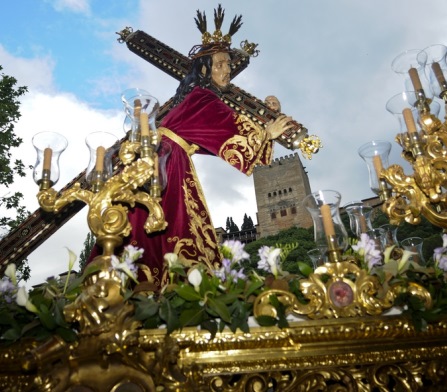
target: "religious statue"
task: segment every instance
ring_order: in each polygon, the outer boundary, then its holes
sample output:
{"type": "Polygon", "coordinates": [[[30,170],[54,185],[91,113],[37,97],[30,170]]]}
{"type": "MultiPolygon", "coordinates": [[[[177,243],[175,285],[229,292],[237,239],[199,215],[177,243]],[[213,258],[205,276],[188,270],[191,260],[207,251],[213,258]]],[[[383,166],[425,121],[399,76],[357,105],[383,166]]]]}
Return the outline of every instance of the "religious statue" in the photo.
{"type": "Polygon", "coordinates": [[[129,210],[129,220],[133,229],[131,235],[124,242],[144,249],[143,262],[150,270],[150,279],[158,288],[163,286],[167,278],[164,257],[167,253],[175,253],[185,265],[203,264],[211,271],[219,267],[221,260],[217,237],[191,157],[194,153],[218,156],[243,173],[250,176],[256,165],[267,165],[272,161],[272,141],[294,125],[290,123],[293,118],[282,115],[267,124],[265,128],[255,123],[245,116],[236,112],[221,101],[220,96],[230,82],[230,75],[233,52],[230,47],[232,35],[238,31],[241,25],[241,16],[235,17],[232,22],[228,34],[223,35],[220,29],[224,18],[224,11],[220,5],[213,15],[216,29],[212,35],[208,32],[205,13],[197,12],[196,23],[202,34],[202,43],[193,47],[189,54],[192,64],[189,74],[181,81],[174,98],[175,105],[163,119],[158,130],[162,135],[162,143],[168,143],[171,148],[171,153],[166,164],[167,184],[162,195],[161,205],[168,225],[164,231],[148,234],[142,229],[147,217],[147,210],[137,206],[129,210]]]}

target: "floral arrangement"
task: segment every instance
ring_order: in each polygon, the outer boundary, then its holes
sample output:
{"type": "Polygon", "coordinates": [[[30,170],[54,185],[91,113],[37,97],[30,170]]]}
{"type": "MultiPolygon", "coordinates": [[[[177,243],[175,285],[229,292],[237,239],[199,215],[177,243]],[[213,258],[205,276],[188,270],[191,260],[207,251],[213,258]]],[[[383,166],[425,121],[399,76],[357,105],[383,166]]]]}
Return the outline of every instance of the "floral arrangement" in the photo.
{"type": "MultiPolygon", "coordinates": [[[[170,253],[164,255],[170,282],[159,292],[145,292],[137,281],[138,261],[144,250],[127,245],[121,257],[112,256],[110,268],[120,273],[124,300],[131,302],[135,307],[134,319],[141,321],[142,328],[157,328],[164,326],[169,333],[187,326],[198,326],[209,331],[213,335],[227,327],[234,331],[248,332],[253,313],[253,303],[257,296],[265,290],[274,289],[286,290],[294,294],[301,303],[306,301],[300,289],[300,282],[314,272],[306,262],[298,262],[300,274],[292,274],[282,269],[282,263],[288,255],[299,244],[271,247],[264,246],[259,249],[257,270],[245,271],[240,262],[249,258],[243,244],[237,241],[226,241],[221,247],[223,262],[217,271],[206,271],[203,266],[187,267],[176,254],[170,253]]],[[[25,336],[41,340],[56,333],[68,342],[77,339],[77,326],[66,322],[63,311],[64,307],[74,301],[82,291],[82,284],[92,271],[85,270],[83,277],[71,273],[76,257],[69,249],[69,272],[66,277],[53,278],[29,292],[18,284],[14,265],[10,264],[0,282],[0,334],[2,343],[14,342],[25,336]]],[[[412,253],[393,246],[382,252],[376,248],[375,242],[363,233],[359,240],[353,240],[344,257],[355,257],[360,267],[377,277],[385,289],[397,282],[406,283],[414,282],[424,286],[431,294],[434,305],[428,310],[418,298],[403,293],[394,304],[403,308],[403,313],[410,315],[416,327],[422,330],[428,323],[441,319],[447,309],[447,234],[443,234],[443,246],[436,249],[429,265],[421,266],[411,260],[412,253]]],[[[277,325],[282,328],[288,326],[285,306],[272,294],[270,301],[277,311],[277,317],[261,316],[256,318],[256,324],[263,326],[277,325]]]]}

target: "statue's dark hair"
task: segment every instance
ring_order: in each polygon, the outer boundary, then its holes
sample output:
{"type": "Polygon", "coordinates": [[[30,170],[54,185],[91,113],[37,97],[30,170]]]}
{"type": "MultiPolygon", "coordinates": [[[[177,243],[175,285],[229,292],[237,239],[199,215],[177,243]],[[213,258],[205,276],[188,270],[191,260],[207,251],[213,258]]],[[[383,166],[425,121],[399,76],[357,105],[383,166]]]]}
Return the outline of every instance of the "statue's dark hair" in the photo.
{"type": "Polygon", "coordinates": [[[185,77],[180,83],[176,91],[173,101],[174,105],[178,105],[179,103],[183,101],[187,94],[188,94],[192,91],[194,87],[198,86],[204,88],[208,88],[212,90],[218,94],[220,94],[220,90],[213,85],[211,75],[212,59],[212,55],[205,55],[196,58],[192,61],[191,68],[189,72],[185,77]],[[201,73],[203,69],[206,73],[201,73]]]}

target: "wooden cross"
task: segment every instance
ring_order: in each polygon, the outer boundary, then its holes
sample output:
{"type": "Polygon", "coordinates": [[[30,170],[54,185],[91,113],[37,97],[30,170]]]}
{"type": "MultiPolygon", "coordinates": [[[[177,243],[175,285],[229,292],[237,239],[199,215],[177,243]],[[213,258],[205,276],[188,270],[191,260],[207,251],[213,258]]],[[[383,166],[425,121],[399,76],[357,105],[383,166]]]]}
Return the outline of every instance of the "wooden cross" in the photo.
{"type": "MultiPolygon", "coordinates": [[[[40,209],[36,210],[23,222],[0,241],[0,273],[1,275],[9,262],[19,263],[81,210],[86,205],[79,200],[65,207],[59,214],[47,213],[40,209]]],[[[130,50],[157,67],[178,80],[182,80],[188,72],[191,65],[191,60],[185,56],[140,30],[133,32],[131,28],[127,28],[120,32],[118,40],[121,44],[125,42],[130,50]]],[[[270,110],[263,102],[239,88],[231,84],[222,97],[222,101],[235,110],[243,114],[262,125],[279,116],[279,113],[270,110]]],[[[293,142],[307,134],[307,129],[295,121],[294,128],[285,132],[277,141],[287,148],[293,149],[293,142]]],[[[232,66],[231,78],[233,78],[249,65],[249,54],[241,50],[237,60],[232,66]]],[[[68,190],[77,182],[84,188],[88,187],[85,178],[85,170],[64,187],[61,192],[68,190]]],[[[172,97],[160,109],[156,120],[160,122],[172,107],[172,97]]],[[[115,173],[119,170],[120,162],[118,158],[114,162],[115,173]]]]}

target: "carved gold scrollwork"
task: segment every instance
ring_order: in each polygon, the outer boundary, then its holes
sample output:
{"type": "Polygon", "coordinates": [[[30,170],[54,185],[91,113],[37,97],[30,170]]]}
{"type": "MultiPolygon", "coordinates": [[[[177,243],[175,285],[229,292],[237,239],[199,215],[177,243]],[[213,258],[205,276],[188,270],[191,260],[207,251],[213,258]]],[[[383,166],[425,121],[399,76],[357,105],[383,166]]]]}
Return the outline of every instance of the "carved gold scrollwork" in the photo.
{"type": "Polygon", "coordinates": [[[387,169],[382,170],[381,176],[391,187],[389,196],[384,197],[383,211],[390,217],[390,223],[399,224],[404,220],[411,224],[420,224],[422,215],[433,224],[442,228],[447,228],[447,212],[446,208],[447,196],[446,188],[447,184],[447,124],[440,121],[428,111],[420,111],[420,121],[423,131],[416,133],[403,133],[398,135],[396,139],[403,149],[402,156],[413,166],[413,175],[406,175],[401,167],[397,165],[392,165],[387,169]]]}
{"type": "Polygon", "coordinates": [[[429,309],[432,305],[432,299],[429,292],[421,286],[414,283],[406,285],[398,284],[386,289],[381,285],[377,277],[360,268],[354,263],[347,261],[337,263],[328,263],[319,267],[306,279],[300,281],[300,288],[308,303],[302,303],[290,292],[282,290],[269,290],[260,294],[256,299],[254,305],[254,317],[265,316],[277,317],[277,311],[271,302],[270,297],[274,294],[280,302],[286,306],[286,314],[305,315],[312,319],[364,316],[369,315],[379,315],[392,307],[398,294],[406,292],[419,297],[429,309]]]}

